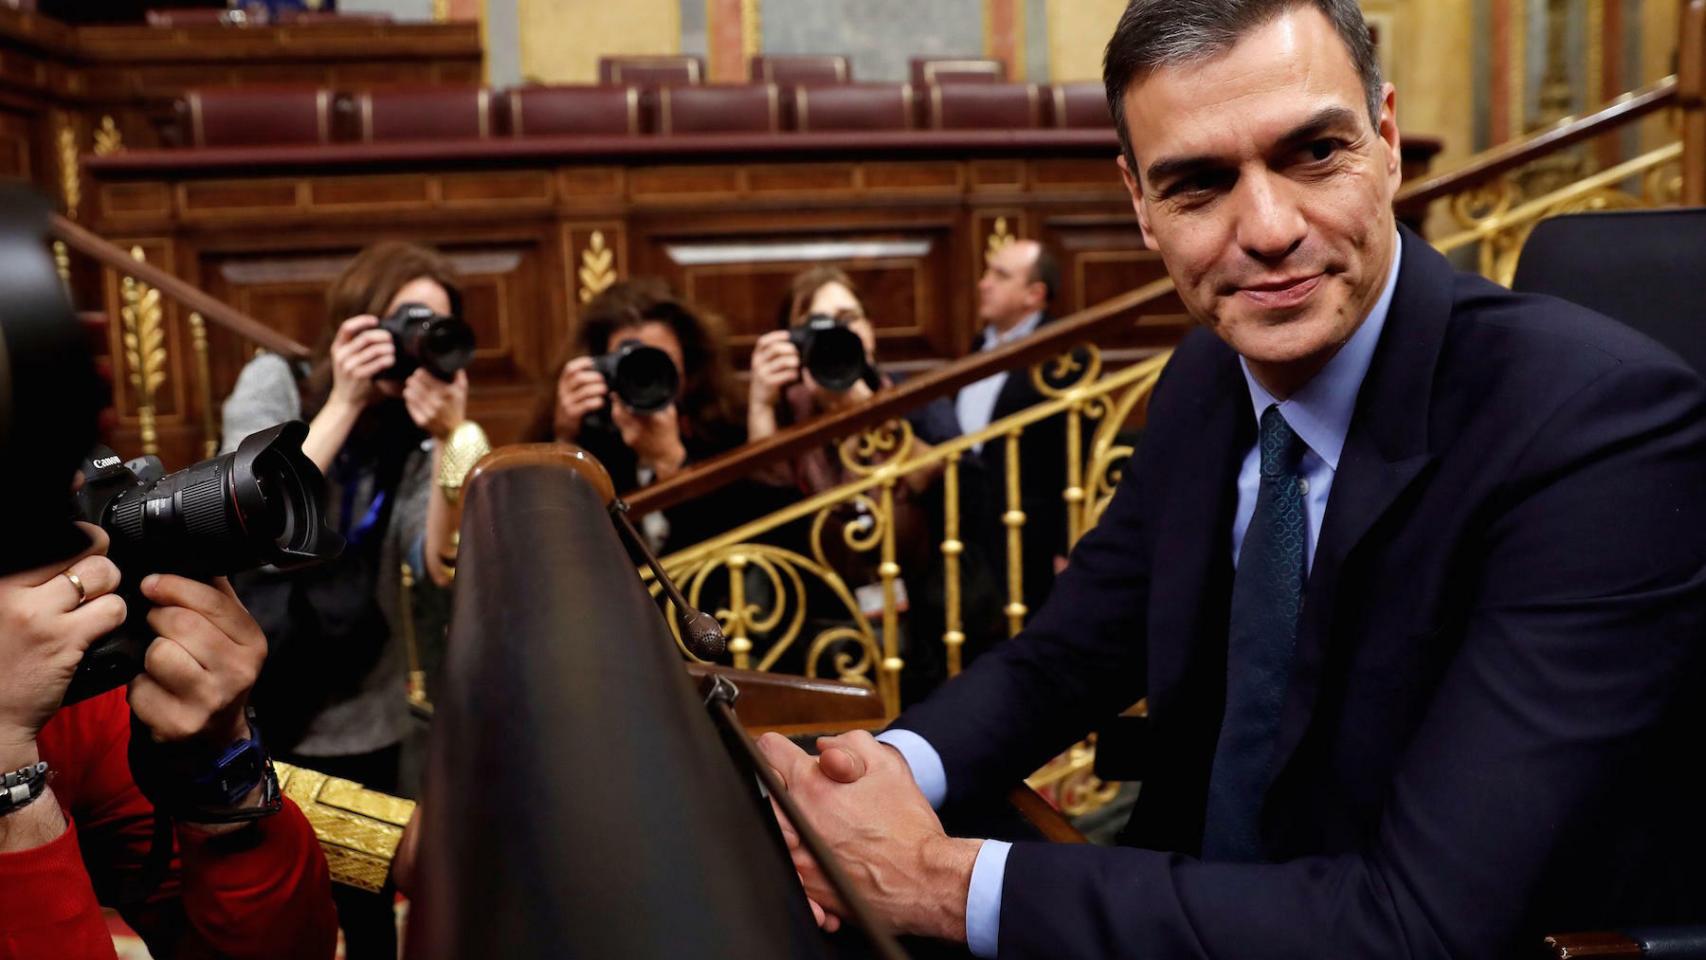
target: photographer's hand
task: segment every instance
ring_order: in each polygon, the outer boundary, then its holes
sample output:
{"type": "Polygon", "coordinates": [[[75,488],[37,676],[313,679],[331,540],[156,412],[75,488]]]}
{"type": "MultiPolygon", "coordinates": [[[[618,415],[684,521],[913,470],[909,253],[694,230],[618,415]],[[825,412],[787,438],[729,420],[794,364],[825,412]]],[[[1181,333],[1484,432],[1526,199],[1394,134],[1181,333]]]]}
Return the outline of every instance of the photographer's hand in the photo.
{"type": "Polygon", "coordinates": [[[754,441],[773,435],[778,428],[775,407],[780,401],[784,390],[791,384],[800,379],[801,363],[799,352],[790,340],[788,330],[775,330],[761,336],[755,345],[751,360],[751,378],[748,408],[748,439],[754,441]]]}
{"type": "Polygon", "coordinates": [[[678,412],[673,405],[652,414],[637,414],[617,397],[612,404],[612,419],[620,432],[624,444],[633,450],[641,466],[650,468],[658,480],[667,480],[679,473],[685,464],[686,452],[680,433],[678,412]]]}
{"type": "Polygon", "coordinates": [[[362,315],[346,319],[339,327],[329,352],[332,381],[331,389],[324,405],[311,423],[309,434],[301,449],[326,474],[363,409],[379,395],[373,378],[391,367],[395,361],[395,345],[390,333],[379,328],[379,319],[371,315],[362,315]]]}
{"type": "Polygon", "coordinates": [[[557,440],[572,443],[578,439],[584,417],[604,407],[609,390],[603,376],[596,370],[592,356],[582,356],[571,359],[560,373],[557,388],[557,402],[554,418],[554,433],[557,440]]]}
{"type": "Polygon", "coordinates": [[[145,723],[159,742],[172,742],[199,739],[219,749],[250,735],[244,713],[249,693],[266,658],[266,637],[222,577],[211,584],[177,576],[156,574],[142,580],[142,594],[155,604],[147,622],[158,634],[146,651],[143,670],[129,684],[129,702],[138,719],[145,723]]]}
{"type": "Polygon", "coordinates": [[[453,382],[445,383],[423,369],[418,369],[405,381],[402,396],[411,419],[441,444],[465,420],[468,388],[468,380],[465,371],[459,371],[453,382]]]}
{"type": "MultiPolygon", "coordinates": [[[[58,709],[83,653],[96,640],[119,626],[125,618],[125,602],[111,593],[120,581],[118,569],[105,556],[109,537],[95,525],[79,524],[92,541],[89,549],[74,560],[0,578],[0,713],[0,772],[10,772],[38,761],[37,735],[58,709]]],[[[0,851],[27,849],[54,839],[66,825],[50,790],[27,807],[0,819],[0,851]]]]}

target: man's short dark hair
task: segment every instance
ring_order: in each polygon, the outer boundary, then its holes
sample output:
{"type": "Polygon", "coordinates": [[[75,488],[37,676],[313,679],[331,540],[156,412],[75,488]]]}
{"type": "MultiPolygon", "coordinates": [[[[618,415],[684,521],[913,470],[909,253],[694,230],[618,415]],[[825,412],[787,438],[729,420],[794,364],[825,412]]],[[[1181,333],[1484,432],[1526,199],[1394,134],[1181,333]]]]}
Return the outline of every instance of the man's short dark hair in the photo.
{"type": "Polygon", "coordinates": [[[1061,283],[1060,267],[1056,258],[1046,246],[1039,244],[1037,255],[1030,267],[1028,282],[1033,283],[1041,282],[1045,287],[1045,307],[1053,304],[1061,283]]]}
{"type": "Polygon", "coordinates": [[[1134,177],[1139,173],[1124,116],[1124,93],[1131,84],[1159,68],[1197,62],[1217,56],[1234,46],[1244,35],[1294,9],[1311,6],[1323,13],[1345,44],[1364,87],[1371,124],[1378,130],[1383,82],[1371,37],[1357,0],[1130,0],[1107,46],[1104,59],[1104,81],[1110,109],[1124,155],[1134,177]]]}

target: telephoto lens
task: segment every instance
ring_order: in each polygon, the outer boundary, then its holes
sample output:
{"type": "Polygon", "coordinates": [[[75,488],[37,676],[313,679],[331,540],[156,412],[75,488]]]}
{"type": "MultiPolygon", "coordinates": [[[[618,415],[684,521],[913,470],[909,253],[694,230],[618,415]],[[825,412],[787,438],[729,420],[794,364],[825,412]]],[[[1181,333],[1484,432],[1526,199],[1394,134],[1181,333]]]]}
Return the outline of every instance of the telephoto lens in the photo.
{"type": "Polygon", "coordinates": [[[402,380],[422,368],[441,381],[450,382],[473,361],[476,339],[471,327],[458,317],[441,315],[427,305],[405,302],[380,322],[380,327],[391,334],[396,348],[396,360],[392,367],[377,375],[377,379],[402,380]]]}
{"type": "Polygon", "coordinates": [[[644,414],[657,413],[673,403],[680,389],[680,376],[674,362],[667,353],[659,348],[648,346],[635,339],[621,341],[615,350],[594,359],[594,366],[604,378],[610,389],[634,412],[644,414]]]}
{"type": "Polygon", "coordinates": [[[290,421],[246,437],[235,452],[165,475],[157,458],[145,457],[126,463],[102,446],[84,463],[85,483],[75,496],[79,518],[101,526],[110,536],[109,556],[122,572],[119,593],[127,603],[127,622],[116,631],[90,647],[76,673],[63,702],[70,704],[123,684],[138,672],[152,634],[145,620],[151,605],[141,596],[138,585],[149,574],[166,572],[204,580],[267,565],[287,569],[335,558],[342,550],[343,538],[323,524],[324,478],[300,448],[308,427],[302,421],[290,421]]]}
{"type": "Polygon", "coordinates": [[[790,330],[790,340],[800,352],[802,362],[815,381],[826,389],[838,393],[847,391],[864,376],[868,364],[863,342],[858,335],[832,316],[825,314],[813,314],[790,330]]]}

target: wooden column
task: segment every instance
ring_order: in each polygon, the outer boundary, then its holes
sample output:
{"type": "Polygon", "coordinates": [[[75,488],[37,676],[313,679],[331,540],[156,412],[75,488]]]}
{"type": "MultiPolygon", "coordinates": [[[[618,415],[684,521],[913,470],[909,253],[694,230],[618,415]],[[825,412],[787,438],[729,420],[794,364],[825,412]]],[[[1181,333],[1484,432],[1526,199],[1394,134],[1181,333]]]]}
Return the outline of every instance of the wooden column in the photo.
{"type": "Polygon", "coordinates": [[[1679,105],[1682,111],[1683,173],[1683,187],[1682,204],[1692,206],[1706,205],[1706,0],[1688,0],[1682,11],[1682,28],[1679,34],[1679,105]]]}

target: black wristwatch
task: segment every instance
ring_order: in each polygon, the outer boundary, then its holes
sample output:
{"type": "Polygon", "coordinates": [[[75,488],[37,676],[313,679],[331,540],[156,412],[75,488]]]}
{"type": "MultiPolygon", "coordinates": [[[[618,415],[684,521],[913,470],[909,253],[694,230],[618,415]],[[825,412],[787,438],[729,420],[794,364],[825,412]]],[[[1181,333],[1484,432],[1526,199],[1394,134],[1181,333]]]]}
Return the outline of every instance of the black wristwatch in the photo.
{"type": "Polygon", "coordinates": [[[49,765],[43,760],[0,776],[0,817],[21,809],[41,796],[47,785],[49,765]]]}
{"type": "Polygon", "coordinates": [[[139,737],[134,729],[131,746],[133,776],[150,800],[176,820],[204,824],[245,822],[270,816],[282,808],[282,794],[251,707],[246,714],[250,737],[235,741],[222,750],[212,751],[190,744],[156,744],[143,728],[139,737]],[[258,786],[262,791],[260,803],[251,807],[241,805],[258,786]]]}

